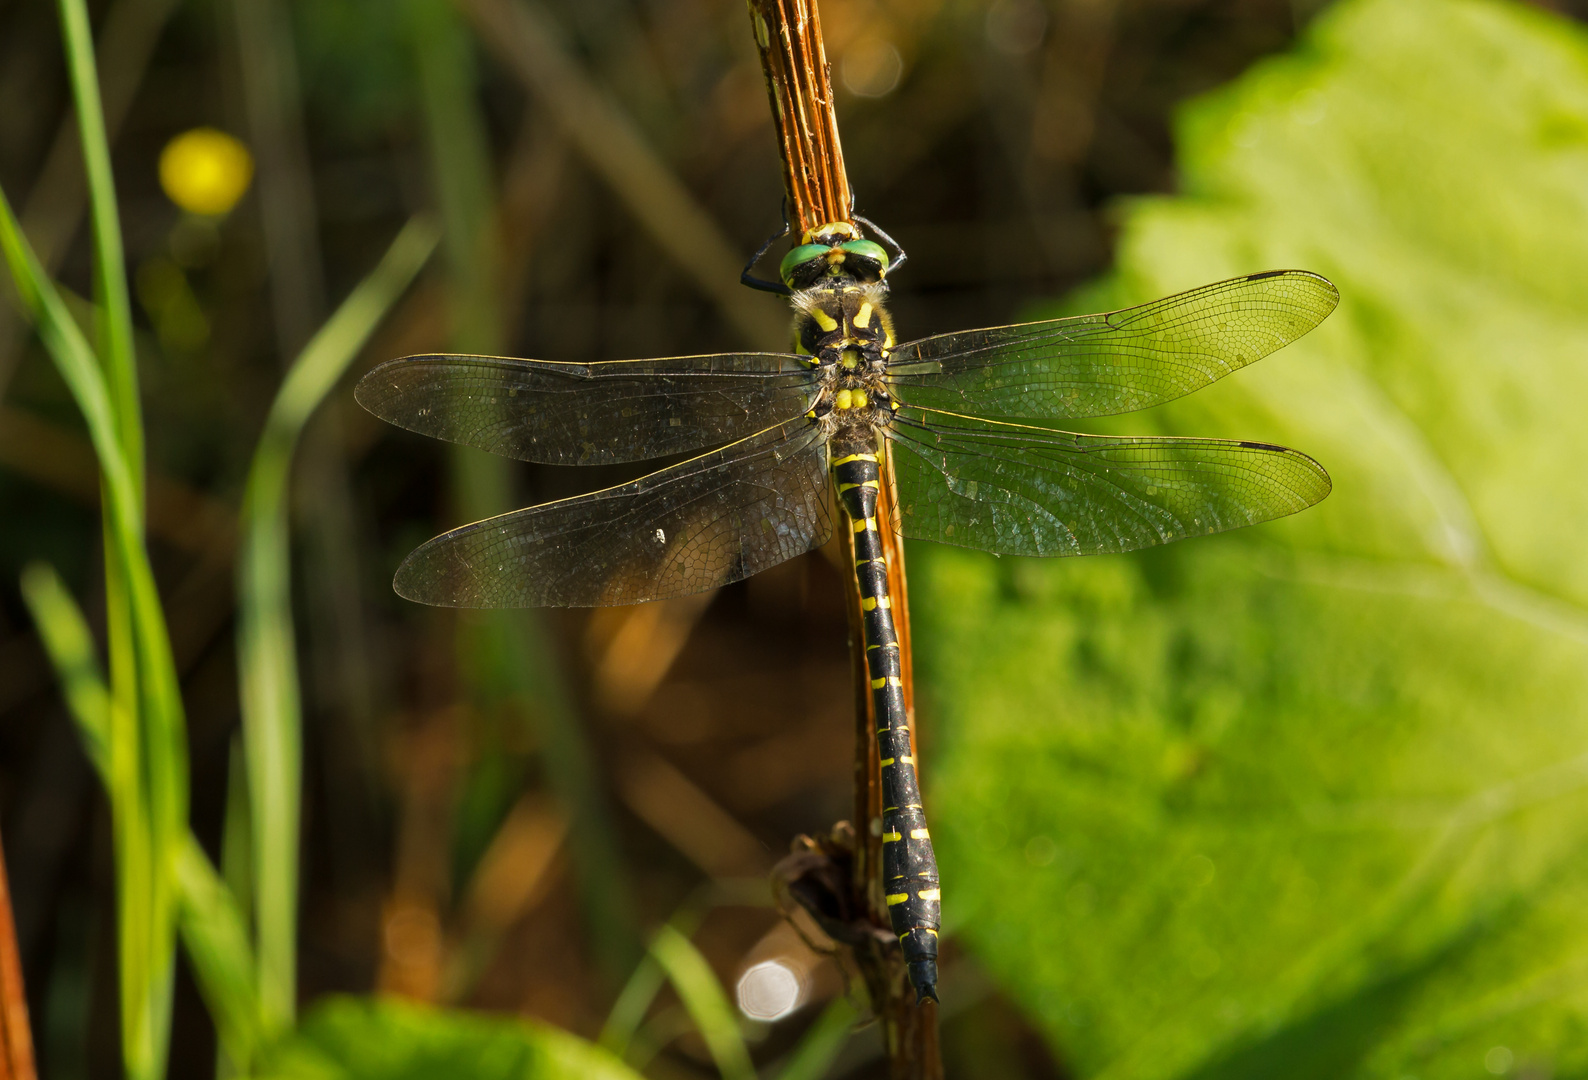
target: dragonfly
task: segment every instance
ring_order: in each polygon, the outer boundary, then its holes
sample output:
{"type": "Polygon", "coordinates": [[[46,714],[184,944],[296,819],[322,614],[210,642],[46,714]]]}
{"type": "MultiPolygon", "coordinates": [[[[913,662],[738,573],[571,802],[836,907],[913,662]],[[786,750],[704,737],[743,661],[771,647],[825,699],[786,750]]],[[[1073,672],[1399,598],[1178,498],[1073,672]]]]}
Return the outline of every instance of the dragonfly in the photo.
{"type": "Polygon", "coordinates": [[[1004,555],[1065,556],[1117,553],[1246,526],[1302,511],[1330,493],[1329,475],[1311,456],[1267,442],[1071,433],[1051,423],[1145,409],[1209,385],[1304,335],[1334,310],[1339,293],[1323,276],[1295,269],[1254,273],[1114,312],[947,333],[898,343],[887,307],[888,277],[905,259],[896,242],[866,221],[891,252],[846,220],[807,231],[779,265],[780,284],[794,308],[793,350],[579,363],[464,355],[417,355],[378,365],[356,386],[356,399],[376,416],[411,431],[525,461],[557,465],[605,465],[692,454],[633,481],[464,525],[422,544],[396,570],[395,591],[420,604],[467,608],[570,607],[637,604],[724,587],[826,544],[836,528],[850,529],[883,776],[883,875],[889,912],[918,1001],[936,998],[941,889],[915,768],[878,506],[884,497],[902,535],[1004,555]]]}

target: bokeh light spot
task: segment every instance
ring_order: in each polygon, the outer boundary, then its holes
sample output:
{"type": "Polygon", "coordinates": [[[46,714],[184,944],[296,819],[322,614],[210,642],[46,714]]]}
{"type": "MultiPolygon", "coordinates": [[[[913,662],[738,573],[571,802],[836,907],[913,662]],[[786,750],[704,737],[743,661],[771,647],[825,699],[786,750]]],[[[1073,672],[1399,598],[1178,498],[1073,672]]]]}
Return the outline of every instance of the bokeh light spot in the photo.
{"type": "Polygon", "coordinates": [[[1503,1075],[1509,1071],[1514,1061],[1514,1054],[1510,1049],[1504,1046],[1494,1046],[1485,1054],[1484,1063],[1486,1071],[1493,1075],[1503,1075]]]}
{"type": "Polygon", "coordinates": [[[230,211],[246,192],[251,182],[254,166],[251,154],[242,142],[230,135],[212,128],[195,128],[175,137],[163,149],[159,162],[160,185],[174,204],[192,213],[211,216],[224,215],[230,211]]]}
{"type": "Polygon", "coordinates": [[[995,49],[1007,55],[1016,56],[1030,53],[1040,46],[1044,38],[1048,17],[1044,6],[1036,0],[997,0],[987,12],[985,28],[987,40],[995,49]]]}
{"type": "Polygon", "coordinates": [[[1051,865],[1056,859],[1058,852],[1057,844],[1049,837],[1045,835],[1038,835],[1031,838],[1026,844],[1025,853],[1028,863],[1033,866],[1042,867],[1051,865]]]}
{"type": "Polygon", "coordinates": [[[737,996],[740,1009],[746,1016],[759,1021],[775,1021],[790,1014],[803,1002],[804,992],[803,980],[793,968],[778,960],[767,960],[753,965],[744,972],[737,983],[737,996]]]}
{"type": "Polygon", "coordinates": [[[844,54],[841,66],[841,77],[846,89],[859,96],[877,98],[885,96],[897,87],[902,76],[903,62],[899,52],[891,42],[875,38],[864,38],[850,46],[844,54]]]}

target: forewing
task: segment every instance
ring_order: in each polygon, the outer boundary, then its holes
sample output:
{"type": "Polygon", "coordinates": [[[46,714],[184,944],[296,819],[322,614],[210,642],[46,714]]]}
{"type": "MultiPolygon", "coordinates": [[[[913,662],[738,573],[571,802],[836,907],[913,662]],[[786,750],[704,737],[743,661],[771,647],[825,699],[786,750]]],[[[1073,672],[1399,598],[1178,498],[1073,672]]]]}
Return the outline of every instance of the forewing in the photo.
{"type": "Polygon", "coordinates": [[[791,354],[739,353],[584,364],[461,355],[422,355],[386,362],[362,378],[354,393],[360,404],[386,421],[423,434],[521,460],[553,464],[601,464],[633,461],[698,450],[747,437],[771,425],[802,415],[815,400],[815,378],[809,363],[791,354]]]}
{"type": "Polygon", "coordinates": [[[1224,531],[1295,513],[1323,499],[1331,490],[1328,475],[1318,463],[1298,451],[1263,443],[1186,438],[1130,438],[1081,435],[903,407],[889,430],[899,490],[900,521],[905,535],[1003,554],[1049,556],[1121,552],[1224,531]]]}
{"type": "Polygon", "coordinates": [[[1311,272],[1289,270],[1261,273],[1208,285],[1140,306],[1104,314],[945,334],[901,345],[892,352],[887,373],[900,398],[911,404],[980,416],[1061,419],[1117,414],[1149,407],[1195,391],[1271,353],[1311,330],[1335,308],[1339,294],[1328,280],[1311,272]]]}
{"type": "Polygon", "coordinates": [[[495,608],[626,605],[700,592],[741,580],[822,544],[831,534],[825,446],[814,423],[803,418],[625,484],[575,498],[538,505],[463,527],[431,540],[410,554],[399,569],[393,586],[400,595],[417,602],[446,607],[495,608]]]}

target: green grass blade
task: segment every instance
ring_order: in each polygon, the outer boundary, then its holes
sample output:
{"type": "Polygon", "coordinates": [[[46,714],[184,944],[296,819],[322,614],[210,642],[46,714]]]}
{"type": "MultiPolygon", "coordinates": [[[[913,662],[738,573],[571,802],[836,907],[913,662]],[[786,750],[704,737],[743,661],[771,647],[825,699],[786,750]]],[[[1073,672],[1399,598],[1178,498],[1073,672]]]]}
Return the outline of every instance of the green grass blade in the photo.
{"type": "Polygon", "coordinates": [[[704,958],[687,937],[670,925],[663,925],[651,942],[650,953],[663,968],[703,1038],[724,1080],[754,1080],[755,1072],[734,1011],[722,986],[704,958]]]}
{"type": "Polygon", "coordinates": [[[860,1015],[852,1002],[846,997],[838,997],[832,1001],[802,1037],[779,1073],[777,1080],[820,1080],[827,1075],[838,1055],[852,1034],[860,1015]]]}
{"type": "MultiPolygon", "coordinates": [[[[246,1062],[257,1042],[258,1008],[253,986],[253,962],[243,919],[234,899],[189,831],[177,853],[174,870],[181,901],[181,930],[190,952],[202,991],[210,1004],[222,1042],[233,1061],[246,1062]]],[[[126,739],[132,727],[126,715],[116,716],[117,705],[108,690],[95,658],[93,641],[85,618],[52,567],[36,563],[23,570],[21,590],[83,737],[89,758],[108,785],[128,782],[115,771],[111,742],[126,739]]],[[[119,805],[132,797],[112,789],[112,798],[119,805]]]]}
{"type": "MultiPolygon", "coordinates": [[[[101,351],[98,358],[104,372],[113,427],[130,489],[116,496],[134,503],[136,515],[116,513],[112,530],[107,529],[107,547],[121,548],[121,561],[143,561],[142,545],[143,436],[129,296],[115,186],[86,3],[82,0],[59,0],[58,8],[83,153],[90,203],[101,351]]],[[[125,577],[113,566],[107,568],[109,600],[107,607],[114,693],[129,706],[134,682],[142,705],[152,822],[162,835],[156,842],[167,847],[186,827],[187,793],[185,739],[174,669],[168,662],[169,646],[161,617],[148,605],[157,603],[157,593],[138,567],[129,567],[125,577]],[[137,676],[130,669],[130,661],[137,662],[137,676]]]]}
{"type": "Polygon", "coordinates": [[[116,193],[86,0],[60,0],[58,7],[88,186],[93,241],[100,366],[104,373],[115,432],[130,489],[116,497],[130,501],[138,513],[106,515],[106,610],[113,693],[123,710],[136,717],[136,742],[127,746],[147,804],[139,813],[153,833],[146,837],[153,866],[146,880],[150,895],[151,969],[145,973],[149,1005],[135,1019],[137,1071],[162,1072],[168,1034],[174,947],[172,889],[166,869],[177,841],[187,828],[187,785],[185,733],[175,675],[152,577],[145,574],[142,528],[144,445],[129,296],[116,193]]]}
{"type": "Polygon", "coordinates": [[[102,108],[91,32],[85,0],[59,0],[58,6],[88,185],[94,252],[96,300],[99,304],[101,356],[108,381],[119,439],[140,498],[143,485],[143,437],[129,295],[124,267],[125,260],[108,139],[102,108]]]}
{"type": "Polygon", "coordinates": [[[35,562],[24,569],[21,579],[21,590],[48,656],[56,669],[70,712],[77,723],[90,761],[103,776],[109,768],[113,702],[97,665],[92,637],[86,620],[52,567],[35,562]]]}
{"type": "Polygon", "coordinates": [[[162,1023],[169,1013],[157,998],[164,985],[156,914],[159,895],[155,882],[161,876],[156,865],[139,762],[138,734],[135,717],[111,696],[98,669],[86,621],[53,569],[37,563],[24,570],[22,592],[83,734],[90,759],[102,775],[112,805],[118,887],[118,966],[124,1059],[129,1076],[154,1077],[163,1041],[162,1023]]]}
{"type": "Polygon", "coordinates": [[[287,496],[292,455],[304,425],[430,255],[439,237],[433,225],[416,217],[402,230],[374,271],[348,297],[296,359],[274,401],[252,463],[244,500],[238,579],[240,613],[239,660],[243,723],[254,836],[254,908],[258,933],[259,995],[268,1027],[274,1032],[290,1027],[295,1011],[297,873],[301,785],[301,705],[290,597],[290,564],[287,496]]]}
{"type": "Polygon", "coordinates": [[[234,897],[190,832],[176,855],[175,875],[181,900],[179,926],[200,987],[215,1024],[222,1050],[239,1074],[245,1074],[260,1039],[261,1018],[255,989],[256,976],[246,923],[234,897]]]}
{"type": "MultiPolygon", "coordinates": [[[[83,415],[102,473],[112,540],[127,577],[137,641],[139,668],[147,687],[143,702],[155,714],[150,721],[166,726],[161,733],[169,760],[151,763],[151,769],[166,771],[184,762],[180,736],[181,708],[174,663],[153,577],[143,545],[143,508],[134,471],[118,441],[116,416],[106,382],[90,346],[21,231],[8,199],[0,190],[0,245],[23,303],[57,369],[83,415]]],[[[185,780],[179,801],[169,808],[169,816],[185,826],[185,780]]]]}
{"type": "MultiPolygon", "coordinates": [[[[627,1055],[666,976],[658,961],[648,952],[636,966],[613,1006],[598,1038],[599,1045],[621,1058],[627,1055]]],[[[691,937],[710,910],[718,906],[758,906],[770,901],[765,880],[757,878],[719,879],[702,884],[675,911],[667,924],[676,932],[686,938],[691,937]]]]}
{"type": "Polygon", "coordinates": [[[625,1056],[651,1005],[665,981],[666,973],[658,961],[650,955],[646,955],[637,966],[615,1002],[598,1039],[599,1045],[620,1057],[625,1056]]]}
{"type": "Polygon", "coordinates": [[[134,489],[116,434],[116,423],[105,381],[92,348],[75,321],[21,231],[8,199],[0,190],[0,253],[4,254],[24,308],[85,419],[108,489],[110,516],[118,519],[130,511],[135,526],[141,530],[142,513],[136,500],[128,500],[134,489]]]}
{"type": "MultiPolygon", "coordinates": [[[[666,977],[666,973],[656,958],[648,952],[641,958],[614,1004],[599,1036],[599,1044],[621,1058],[625,1057],[666,977]]],[[[711,904],[715,890],[708,886],[696,890],[674,913],[667,925],[687,939],[699,926],[711,904]]]]}
{"type": "Polygon", "coordinates": [[[142,1080],[163,1071],[174,968],[174,898],[170,881],[170,857],[186,827],[186,747],[178,683],[158,594],[143,542],[143,514],[138,482],[120,441],[115,410],[97,359],[19,228],[9,203],[0,191],[0,244],[24,305],[86,421],[100,463],[106,507],[107,579],[114,586],[109,609],[113,657],[124,664],[128,656],[136,657],[136,695],[117,693],[124,706],[136,702],[136,713],[125,707],[113,710],[107,787],[111,790],[118,858],[124,1055],[129,1076],[142,1080]]]}

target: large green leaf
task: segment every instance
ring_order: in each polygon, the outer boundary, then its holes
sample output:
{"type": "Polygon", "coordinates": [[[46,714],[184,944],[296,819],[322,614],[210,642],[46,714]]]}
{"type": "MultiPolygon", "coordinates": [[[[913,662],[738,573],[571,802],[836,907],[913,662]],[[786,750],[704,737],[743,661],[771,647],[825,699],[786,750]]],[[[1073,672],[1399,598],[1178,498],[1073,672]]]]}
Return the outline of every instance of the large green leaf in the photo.
{"type": "Polygon", "coordinates": [[[493,1018],[473,1013],[439,1010],[396,1000],[348,998],[331,998],[310,1011],[295,1035],[277,1049],[261,1076],[276,1080],[597,1080],[640,1080],[639,1076],[606,1051],[558,1029],[527,1021],[493,1018]]]}
{"type": "Polygon", "coordinates": [[[1588,438],[1588,37],[1570,23],[1520,6],[1447,0],[1351,0],[1324,13],[1298,48],[1187,109],[1178,130],[1185,195],[1128,206],[1116,275],[1067,308],[1120,306],[1247,271],[1298,266],[1331,276],[1344,298],[1337,313],[1303,341],[1204,392],[1110,428],[1270,440],[1303,448],[1332,471],[1335,493],[1322,505],[1281,523],[1129,556],[1039,562],[912,546],[929,801],[943,866],[945,914],[961,938],[1031,1012],[1079,1077],[1572,1077],[1588,1073],[1588,490],[1588,438]]]}

